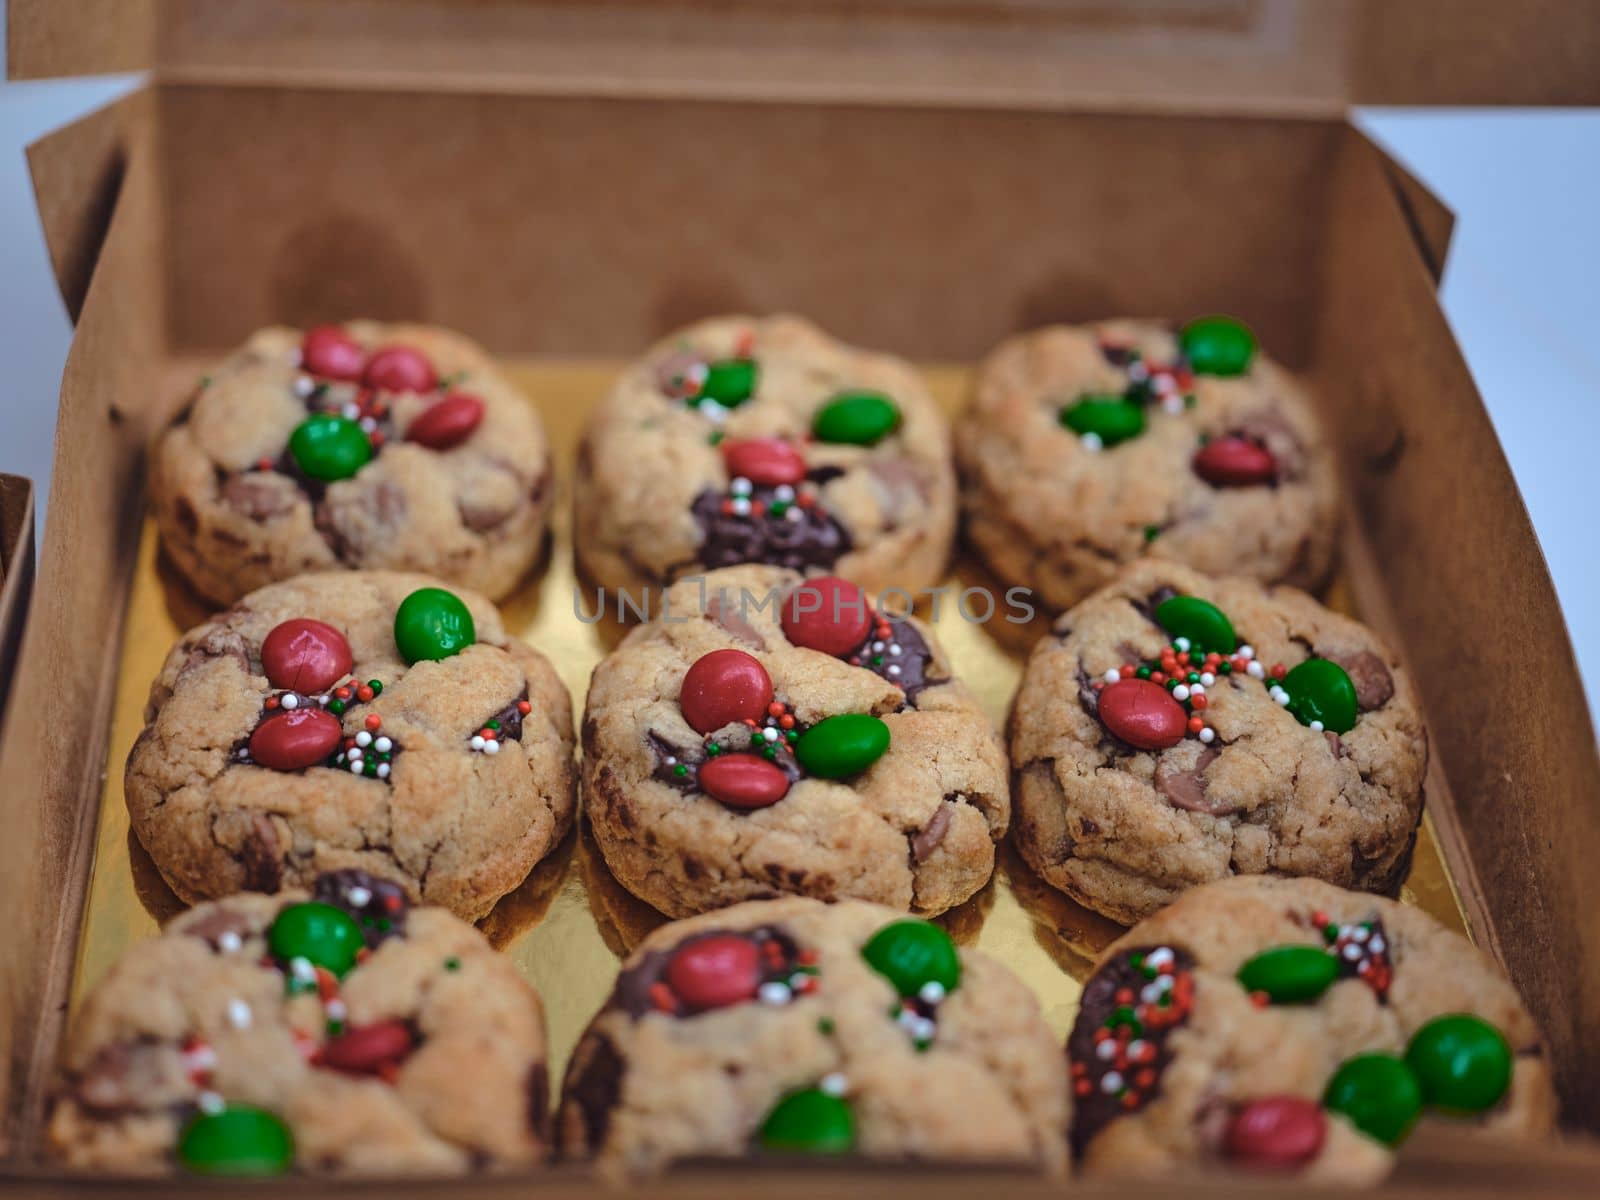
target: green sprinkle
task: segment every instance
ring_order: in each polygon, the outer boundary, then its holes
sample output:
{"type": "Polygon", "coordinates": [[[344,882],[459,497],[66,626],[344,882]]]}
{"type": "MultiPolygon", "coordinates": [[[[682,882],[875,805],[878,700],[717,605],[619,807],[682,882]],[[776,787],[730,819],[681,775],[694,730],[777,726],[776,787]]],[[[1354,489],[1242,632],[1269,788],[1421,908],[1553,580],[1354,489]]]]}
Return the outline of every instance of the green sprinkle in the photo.
{"type": "Polygon", "coordinates": [[[688,773],[688,769],[686,765],[680,763],[674,766],[674,775],[680,778],[686,777],[688,773]]]}
{"type": "Polygon", "coordinates": [[[1186,408],[1194,408],[1197,402],[1197,398],[1192,392],[1184,395],[1184,404],[1186,408]]]}
{"type": "Polygon", "coordinates": [[[715,756],[721,753],[721,748],[718,743],[712,742],[707,744],[706,751],[709,756],[715,756]]]}
{"type": "Polygon", "coordinates": [[[1154,524],[1148,524],[1143,527],[1143,538],[1146,543],[1152,542],[1160,536],[1161,530],[1159,526],[1154,524]]]}
{"type": "Polygon", "coordinates": [[[1135,673],[1138,678],[1148,680],[1152,674],[1152,669],[1147,666],[1140,666],[1135,673]]]}
{"type": "Polygon", "coordinates": [[[445,958],[443,965],[445,970],[452,972],[459,971],[461,964],[460,959],[454,956],[445,958]]]}
{"type": "Polygon", "coordinates": [[[386,933],[392,928],[392,921],[388,918],[379,918],[376,924],[378,931],[386,933]]]}
{"type": "Polygon", "coordinates": [[[337,1036],[343,1033],[345,1028],[345,1023],[337,1019],[329,1019],[326,1024],[326,1031],[331,1036],[337,1036]]]}
{"type": "Polygon", "coordinates": [[[208,375],[202,376],[199,382],[199,388],[203,390],[211,385],[212,381],[212,377],[208,375]]]}
{"type": "Polygon", "coordinates": [[[497,720],[492,719],[486,722],[486,727],[497,731],[500,730],[501,726],[497,720]]]}
{"type": "Polygon", "coordinates": [[[825,1036],[831,1036],[835,1031],[836,1026],[834,1020],[829,1017],[823,1017],[818,1021],[817,1026],[818,1031],[825,1036]]]}
{"type": "Polygon", "coordinates": [[[375,679],[367,681],[369,686],[375,695],[381,694],[384,685],[380,680],[375,679]]]}
{"type": "Polygon", "coordinates": [[[708,444],[714,447],[719,445],[725,439],[726,435],[724,431],[720,430],[715,430],[708,435],[708,444]]]}
{"type": "Polygon", "coordinates": [[[342,715],[346,710],[346,702],[337,699],[329,701],[328,710],[336,715],[342,715]]]}

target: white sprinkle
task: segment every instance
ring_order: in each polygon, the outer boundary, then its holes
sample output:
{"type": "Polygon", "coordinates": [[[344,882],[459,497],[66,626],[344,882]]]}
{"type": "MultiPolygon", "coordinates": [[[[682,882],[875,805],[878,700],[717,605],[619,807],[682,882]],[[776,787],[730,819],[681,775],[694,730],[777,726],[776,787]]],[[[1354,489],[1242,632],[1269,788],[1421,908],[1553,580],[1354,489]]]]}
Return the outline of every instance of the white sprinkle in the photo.
{"type": "Polygon", "coordinates": [[[349,762],[349,769],[351,774],[359,775],[363,773],[364,765],[360,760],[349,762]]]}
{"type": "Polygon", "coordinates": [[[250,757],[249,751],[247,747],[241,747],[238,752],[237,757],[239,761],[249,761],[250,757]]]}
{"type": "Polygon", "coordinates": [[[1092,453],[1098,452],[1102,450],[1104,445],[1103,440],[1100,435],[1090,432],[1082,435],[1080,440],[1084,449],[1092,453]]]}
{"type": "Polygon", "coordinates": [[[364,432],[371,433],[377,429],[377,423],[375,419],[371,417],[363,417],[359,423],[360,427],[364,432]]]}
{"type": "MultiPolygon", "coordinates": [[[[1130,1060],[1137,1062],[1141,1055],[1147,1044],[1143,1039],[1134,1039],[1128,1044],[1127,1051],[1130,1060]]],[[[1109,1042],[1113,1039],[1107,1039],[1109,1042]]]]}
{"type": "Polygon", "coordinates": [[[795,498],[796,494],[794,488],[786,484],[777,486],[774,490],[774,497],[778,500],[788,502],[792,502],[795,498]]]}
{"type": "Polygon", "coordinates": [[[315,969],[309,960],[302,956],[297,956],[290,959],[289,964],[290,973],[299,981],[316,981],[315,969]]]}
{"type": "Polygon", "coordinates": [[[1127,366],[1127,376],[1131,382],[1143,382],[1149,378],[1149,368],[1143,361],[1134,361],[1127,366]]]}
{"type": "Polygon", "coordinates": [[[779,737],[779,733],[777,729],[769,726],[762,731],[762,736],[765,741],[769,743],[776,742],[779,737]]]}
{"type": "Polygon", "coordinates": [[[929,980],[919,989],[918,996],[925,1004],[936,1005],[945,997],[946,991],[943,985],[936,980],[929,980]]]}
{"type": "Polygon", "coordinates": [[[1114,1058],[1119,1047],[1113,1038],[1108,1038],[1097,1043],[1095,1050],[1096,1056],[1102,1060],[1108,1061],[1114,1058]]]}
{"type": "Polygon", "coordinates": [[[362,760],[363,754],[360,748],[356,747],[351,747],[346,753],[346,758],[351,761],[358,762],[362,760]]]}
{"type": "Polygon", "coordinates": [[[1185,407],[1185,401],[1182,395],[1171,391],[1161,399],[1163,411],[1170,415],[1181,415],[1185,407]]]}
{"type": "Polygon", "coordinates": [[[242,939],[239,933],[228,929],[217,936],[217,948],[224,953],[235,953],[242,949],[242,939]]]}
{"type": "Polygon", "coordinates": [[[1359,960],[1363,954],[1362,947],[1353,941],[1345,946],[1342,953],[1344,958],[1348,961],[1354,962],[1359,960]]]}
{"type": "Polygon", "coordinates": [[[886,669],[886,674],[891,677],[898,677],[902,672],[900,666],[893,664],[889,664],[886,669]]]}
{"type": "Polygon", "coordinates": [[[937,1024],[931,1019],[919,1016],[912,1022],[911,1029],[913,1036],[920,1040],[932,1041],[937,1031],[937,1024]]]}
{"type": "Polygon", "coordinates": [[[1119,1071],[1109,1071],[1102,1077],[1101,1086],[1103,1092],[1114,1095],[1121,1091],[1124,1083],[1123,1077],[1119,1071]]]}
{"type": "Polygon", "coordinates": [[[1212,686],[1216,683],[1216,678],[1214,674],[1210,672],[1202,672],[1200,680],[1201,684],[1206,687],[1212,686]]]}
{"type": "Polygon", "coordinates": [[[1188,686],[1179,683],[1172,691],[1172,695],[1174,699],[1180,702],[1187,700],[1190,696],[1190,690],[1188,686]]]}
{"type": "Polygon", "coordinates": [[[737,496],[748,496],[753,492],[753,485],[751,480],[745,477],[739,476],[732,479],[730,486],[731,493],[737,496]]]}
{"type": "Polygon", "coordinates": [[[1110,684],[1120,682],[1121,677],[1119,669],[1113,668],[1105,672],[1103,678],[1106,683],[1110,684]]]}
{"type": "Polygon", "coordinates": [[[1145,960],[1147,964],[1157,969],[1170,964],[1175,960],[1174,952],[1168,947],[1159,947],[1146,956],[1145,960]]]}
{"type": "Polygon", "coordinates": [[[672,766],[676,765],[678,760],[672,756],[667,756],[664,760],[664,765],[668,766],[672,766]]]}
{"type": "Polygon", "coordinates": [[[876,653],[880,653],[884,651],[885,647],[885,643],[880,640],[876,640],[871,643],[871,650],[876,653]]]}
{"type": "Polygon", "coordinates": [[[371,745],[373,739],[370,733],[365,730],[361,730],[355,736],[356,746],[364,748],[371,745]]]}
{"type": "Polygon", "coordinates": [[[349,1016],[346,1004],[338,998],[327,1000],[325,1007],[325,1015],[332,1020],[343,1021],[349,1016]]]}
{"type": "Polygon", "coordinates": [[[685,370],[684,375],[687,380],[698,386],[702,385],[709,375],[709,364],[702,362],[696,362],[685,370]]]}
{"type": "Polygon", "coordinates": [[[197,1107],[203,1112],[209,1115],[216,1115],[225,1110],[225,1101],[221,1095],[213,1091],[203,1091],[197,1098],[197,1107]]]}
{"type": "Polygon", "coordinates": [[[386,753],[393,749],[393,743],[391,739],[386,736],[380,736],[375,740],[374,747],[379,753],[386,753]]]}
{"type": "Polygon", "coordinates": [[[347,419],[354,420],[360,416],[360,409],[358,405],[352,402],[342,406],[341,411],[341,415],[347,419]]]}
{"type": "Polygon", "coordinates": [[[1181,636],[1174,639],[1173,645],[1180,653],[1190,651],[1192,644],[1190,639],[1181,636]]]}
{"type": "Polygon", "coordinates": [[[919,1018],[915,1011],[909,1008],[902,1008],[896,1017],[897,1023],[909,1031],[914,1027],[919,1018]]]}
{"type": "Polygon", "coordinates": [[[791,522],[798,523],[804,519],[803,509],[796,507],[791,507],[785,511],[785,518],[791,522]]]}
{"type": "Polygon", "coordinates": [[[303,399],[309,396],[315,390],[315,382],[311,377],[303,374],[297,376],[294,382],[294,390],[297,396],[303,399]]]}
{"type": "Polygon", "coordinates": [[[228,1001],[227,1012],[227,1019],[234,1028],[242,1030],[250,1028],[253,1015],[250,1006],[243,999],[235,998],[228,1001]]]}
{"type": "Polygon", "coordinates": [[[725,421],[729,410],[715,400],[707,398],[699,401],[697,407],[702,416],[715,423],[719,424],[725,421]]]}
{"type": "Polygon", "coordinates": [[[469,744],[471,749],[475,751],[482,751],[485,746],[485,739],[479,735],[474,735],[471,739],[469,744]]]}
{"type": "Polygon", "coordinates": [[[370,889],[358,885],[350,887],[347,891],[347,898],[349,903],[357,907],[363,907],[371,901],[372,893],[370,889]]]}
{"type": "Polygon", "coordinates": [[[819,1083],[819,1090],[830,1096],[841,1097],[848,1093],[848,1080],[844,1074],[836,1072],[823,1076],[819,1083]]]}
{"type": "Polygon", "coordinates": [[[1357,942],[1367,942],[1370,936],[1370,930],[1363,926],[1356,926],[1351,932],[1352,939],[1357,942]]]}
{"type": "Polygon", "coordinates": [[[1273,699],[1281,706],[1287,706],[1290,702],[1290,698],[1287,693],[1279,691],[1273,695],[1273,699]]]}
{"type": "Polygon", "coordinates": [[[292,710],[298,707],[299,701],[298,696],[292,693],[289,693],[282,696],[280,702],[283,709],[288,710],[292,710]]]}
{"type": "Polygon", "coordinates": [[[1199,732],[1197,736],[1202,743],[1207,744],[1211,743],[1215,737],[1215,731],[1209,727],[1203,727],[1199,732]]]}
{"type": "Polygon", "coordinates": [[[496,740],[487,740],[483,748],[484,753],[491,756],[497,754],[500,749],[500,743],[496,740]]]}
{"type": "Polygon", "coordinates": [[[731,503],[732,512],[736,515],[743,516],[749,515],[751,511],[751,501],[746,497],[740,496],[736,496],[731,503]]]}
{"type": "Polygon", "coordinates": [[[761,1002],[771,1005],[783,1005],[789,1003],[792,997],[792,991],[785,983],[773,981],[763,983],[758,990],[758,997],[761,1002]]]}
{"type": "Polygon", "coordinates": [[[386,763],[380,763],[377,768],[377,777],[381,779],[387,779],[390,774],[390,764],[386,763]]]}
{"type": "Polygon", "coordinates": [[[1255,655],[1254,648],[1247,644],[1239,647],[1237,652],[1237,656],[1246,660],[1252,660],[1255,655]]]}
{"type": "Polygon", "coordinates": [[[1251,677],[1259,680],[1263,678],[1265,674],[1264,669],[1259,662],[1251,661],[1247,667],[1247,672],[1251,677]]]}
{"type": "Polygon", "coordinates": [[[1324,724],[1320,721],[1314,720],[1309,723],[1309,727],[1312,731],[1319,732],[1324,731],[1324,724]]]}
{"type": "Polygon", "coordinates": [[[326,707],[331,697],[327,694],[322,694],[317,697],[318,706],[326,707]]]}
{"type": "Polygon", "coordinates": [[[1177,388],[1176,380],[1169,374],[1163,373],[1154,377],[1153,386],[1156,392],[1164,394],[1172,392],[1177,388]]]}
{"type": "Polygon", "coordinates": [[[895,641],[888,646],[888,652],[890,656],[901,656],[903,652],[901,645],[895,641]]]}
{"type": "Polygon", "coordinates": [[[1384,939],[1381,935],[1374,933],[1367,944],[1368,950],[1374,954],[1381,954],[1386,948],[1386,943],[1384,939]]]}

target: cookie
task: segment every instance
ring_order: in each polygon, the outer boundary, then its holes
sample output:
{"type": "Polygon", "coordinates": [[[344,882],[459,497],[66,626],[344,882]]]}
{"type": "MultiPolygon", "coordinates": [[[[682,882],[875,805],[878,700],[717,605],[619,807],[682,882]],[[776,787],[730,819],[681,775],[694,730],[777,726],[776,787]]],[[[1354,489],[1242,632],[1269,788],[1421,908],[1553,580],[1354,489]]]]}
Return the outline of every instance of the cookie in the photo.
{"type": "Polygon", "coordinates": [[[797,571],[746,565],[675,584],[658,619],[634,629],[593,673],[583,722],[585,811],[606,864],[626,888],[669,916],[679,917],[745,900],[797,894],[830,900],[853,896],[924,914],[937,914],[973,896],[993,873],[994,845],[1008,826],[1009,804],[1003,748],[974,696],[958,681],[929,630],[916,620],[888,616],[856,585],[832,576],[804,582],[797,571]]]}
{"type": "Polygon", "coordinates": [[[769,1156],[851,1155],[869,1159],[1013,1163],[1058,1172],[1064,1168],[1068,1098],[1057,1046],[1028,987],[993,959],[955,946],[939,927],[872,904],[791,899],[743,905],[662,927],[627,960],[608,1001],[580,1039],[567,1071],[553,1137],[563,1158],[593,1158],[612,1177],[652,1173],[679,1159],[769,1156]]]}
{"type": "Polygon", "coordinates": [[[1557,1103],[1540,1033],[1512,987],[1481,952],[1416,908],[1311,880],[1243,877],[1196,888],[1107,948],[1088,982],[1067,1047],[1074,1092],[1072,1138],[1075,1155],[1091,1173],[1158,1174],[1206,1166],[1302,1172],[1309,1183],[1370,1182],[1382,1177],[1419,1116],[1496,1135],[1541,1136],[1552,1133],[1557,1103]]]}
{"type": "Polygon", "coordinates": [[[265,584],[307,572],[345,567],[421,570],[500,599],[512,591],[540,555],[551,493],[549,451],[543,429],[531,406],[474,343],[435,327],[357,322],[299,332],[282,328],[263,329],[203,380],[182,415],[160,440],[153,457],[152,498],[164,549],[194,588],[224,606],[265,584]]]}
{"type": "Polygon", "coordinates": [[[578,456],[574,531],[579,564],[595,584],[636,595],[691,573],[750,562],[851,578],[876,593],[893,585],[914,591],[938,580],[949,555],[955,520],[955,488],[946,421],[915,371],[899,359],[846,346],[799,317],[707,319],[663,340],[627,370],[590,416],[578,456]]]}
{"type": "Polygon", "coordinates": [[[494,607],[473,592],[445,590],[427,576],[385,572],[337,572],[310,575],[260,589],[180,639],[151,688],[145,727],[126,762],[125,792],[132,828],[175,893],[188,902],[234,893],[309,886],[323,870],[357,867],[400,882],[414,901],[440,905],[469,920],[481,917],[556,845],[572,823],[576,782],[569,696],[546,658],[507,634],[494,607]]]}
{"type": "Polygon", "coordinates": [[[1122,564],[1146,558],[1168,560],[1207,572],[1317,589],[1330,573],[1337,521],[1336,467],[1309,400],[1289,373],[1257,351],[1248,329],[1226,318],[1209,318],[1179,328],[1150,321],[1111,321],[1085,326],[1052,326],[1015,337],[998,346],[981,366],[971,403],[958,423],[956,443],[967,532],[976,549],[1006,584],[1031,588],[1042,606],[1059,612],[1110,581],[1122,564]]]}
{"type": "Polygon", "coordinates": [[[1428,741],[1410,678],[1395,656],[1370,630],[1290,588],[1265,588],[1249,579],[1213,579],[1174,564],[1147,562],[1130,566],[1110,585],[1062,616],[1029,657],[1009,725],[1019,848],[1034,871],[1075,900],[1126,924],[1147,916],[1190,887],[1238,874],[1304,875],[1362,890],[1392,894],[1407,873],[1422,806],[1428,741]]]}
{"type": "Polygon", "coordinates": [[[435,1174],[537,1163],[546,1155],[547,1053],[541,998],[476,930],[438,907],[411,908],[404,889],[357,869],[317,877],[313,892],[234,896],[181,915],[158,937],[133,944],[85,999],[74,1021],[47,1139],[51,1154],[72,1168],[144,1174],[181,1168],[204,1174],[273,1174],[284,1171],[435,1174]]]}

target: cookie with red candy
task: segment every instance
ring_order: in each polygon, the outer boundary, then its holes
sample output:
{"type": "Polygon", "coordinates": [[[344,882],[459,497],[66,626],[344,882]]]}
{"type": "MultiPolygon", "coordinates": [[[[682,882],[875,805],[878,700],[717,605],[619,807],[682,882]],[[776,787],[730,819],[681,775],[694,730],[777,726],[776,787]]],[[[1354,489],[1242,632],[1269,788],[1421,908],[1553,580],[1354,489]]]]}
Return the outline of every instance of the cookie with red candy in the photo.
{"type": "Polygon", "coordinates": [[[548,1051],[540,996],[474,927],[438,907],[413,907],[396,882],[348,868],[317,877],[311,891],[240,895],[197,907],[126,951],[78,1006],[64,1053],[46,1137],[49,1155],[70,1168],[137,1175],[175,1171],[227,1176],[296,1172],[352,1174],[453,1173],[537,1165],[547,1157],[548,1051]]]}
{"type": "Polygon", "coordinates": [[[156,445],[151,475],[154,511],[168,555],[197,591],[223,606],[261,585],[308,571],[348,568],[389,568],[431,572],[499,599],[519,583],[539,555],[551,495],[549,449],[538,415],[481,348],[460,335],[431,326],[353,321],[306,330],[264,329],[202,379],[182,414],[156,445]]]}

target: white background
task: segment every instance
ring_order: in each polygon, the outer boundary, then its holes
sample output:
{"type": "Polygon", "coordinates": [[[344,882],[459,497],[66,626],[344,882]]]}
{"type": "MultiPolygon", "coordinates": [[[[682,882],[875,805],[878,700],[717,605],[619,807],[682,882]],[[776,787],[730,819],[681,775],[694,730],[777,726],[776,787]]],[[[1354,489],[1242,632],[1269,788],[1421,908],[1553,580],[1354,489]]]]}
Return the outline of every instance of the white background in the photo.
{"type": "MultiPolygon", "coordinates": [[[[1600,607],[1595,603],[1597,504],[1584,484],[1600,479],[1600,443],[1591,438],[1600,409],[1600,309],[1595,296],[1600,237],[1600,112],[1504,110],[1361,110],[1358,123],[1424,180],[1458,215],[1442,292],[1444,307],[1481,389],[1552,570],[1594,713],[1600,705],[1600,607]]],[[[136,86],[137,79],[0,83],[0,338],[6,384],[0,392],[0,470],[31,476],[47,496],[58,388],[71,330],[48,265],[23,156],[25,144],[136,86]]],[[[1440,537],[1471,538],[1473,529],[1440,530],[1440,537]]]]}

